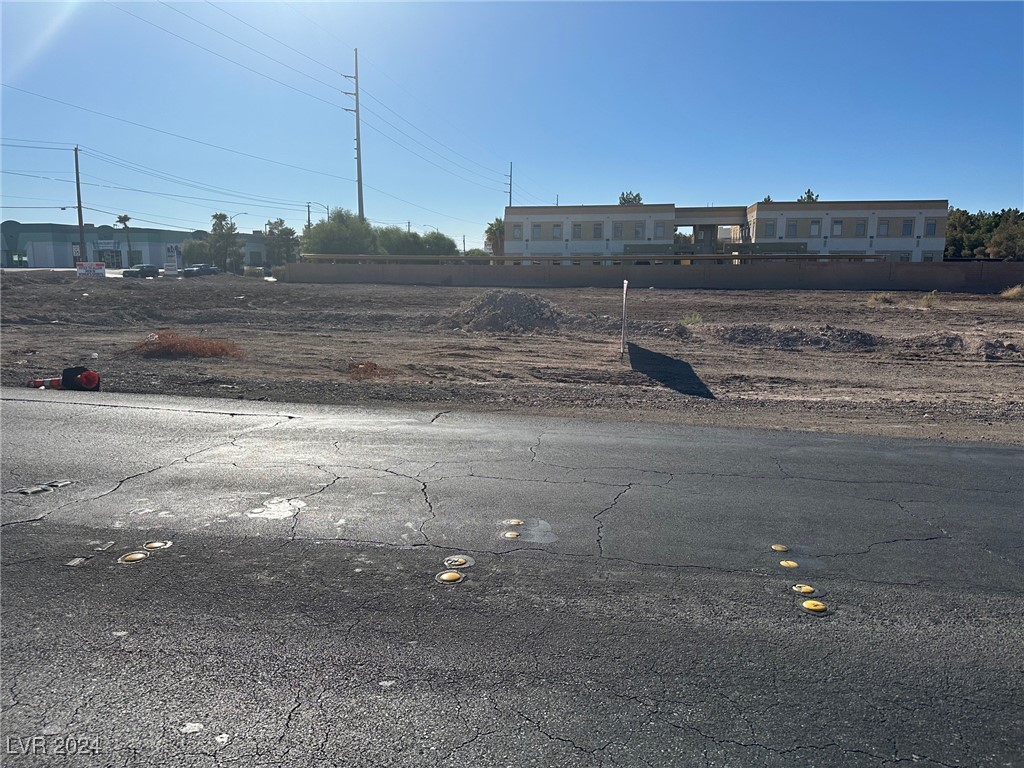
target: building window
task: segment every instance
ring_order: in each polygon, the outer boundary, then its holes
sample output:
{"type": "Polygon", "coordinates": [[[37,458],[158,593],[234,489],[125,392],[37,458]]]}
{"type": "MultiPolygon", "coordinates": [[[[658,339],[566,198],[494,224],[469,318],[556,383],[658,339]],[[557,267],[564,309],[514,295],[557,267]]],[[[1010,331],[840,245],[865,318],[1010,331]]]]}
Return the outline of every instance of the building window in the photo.
{"type": "Polygon", "coordinates": [[[925,235],[931,237],[936,236],[937,226],[937,221],[934,219],[926,219],[925,230],[925,235]]]}
{"type": "Polygon", "coordinates": [[[786,236],[789,238],[795,238],[797,235],[797,221],[791,220],[786,222],[786,236]]]}
{"type": "Polygon", "coordinates": [[[512,231],[512,240],[522,240],[522,224],[513,224],[512,231]]]}
{"type": "Polygon", "coordinates": [[[600,223],[595,223],[593,226],[593,235],[594,239],[601,239],[603,236],[603,225],[600,223]]]}
{"type": "Polygon", "coordinates": [[[821,224],[820,220],[812,220],[810,223],[810,237],[819,237],[821,230],[821,224]]]}
{"type": "Polygon", "coordinates": [[[540,224],[532,224],[532,237],[535,241],[541,239],[542,233],[542,229],[540,224]]]}
{"type": "Polygon", "coordinates": [[[644,238],[644,223],[635,223],[634,228],[634,239],[641,240],[644,238]]]}
{"type": "Polygon", "coordinates": [[[573,239],[582,239],[582,224],[572,224],[572,235],[573,239]]]}
{"type": "Polygon", "coordinates": [[[914,219],[904,219],[902,222],[902,236],[912,236],[914,228],[914,219]]]}
{"type": "Polygon", "coordinates": [[[552,224],[552,239],[558,240],[562,238],[562,228],[561,224],[552,224]]]}
{"type": "Polygon", "coordinates": [[[843,222],[840,218],[832,221],[832,236],[842,236],[843,226],[843,222]]]}
{"type": "Polygon", "coordinates": [[[765,236],[770,237],[775,237],[775,221],[767,221],[764,228],[765,236]]]}
{"type": "Polygon", "coordinates": [[[911,258],[909,254],[901,254],[898,258],[899,262],[910,262],[911,258]]]}
{"type": "Polygon", "coordinates": [[[655,237],[660,239],[665,237],[665,226],[663,222],[659,222],[655,224],[655,237]]]}
{"type": "Polygon", "coordinates": [[[922,260],[922,261],[927,262],[932,262],[933,260],[933,256],[929,254],[927,255],[923,255],[922,260]]]}
{"type": "Polygon", "coordinates": [[[613,226],[613,239],[622,239],[623,235],[623,225],[620,223],[614,223],[613,226]]]}
{"type": "Polygon", "coordinates": [[[704,241],[706,232],[704,232],[706,231],[702,229],[698,231],[698,240],[700,241],[704,241]]]}
{"type": "Polygon", "coordinates": [[[862,220],[855,221],[855,237],[864,237],[866,234],[866,222],[862,220]]]}
{"type": "Polygon", "coordinates": [[[878,225],[878,237],[887,237],[889,234],[889,220],[879,220],[878,225]]]}

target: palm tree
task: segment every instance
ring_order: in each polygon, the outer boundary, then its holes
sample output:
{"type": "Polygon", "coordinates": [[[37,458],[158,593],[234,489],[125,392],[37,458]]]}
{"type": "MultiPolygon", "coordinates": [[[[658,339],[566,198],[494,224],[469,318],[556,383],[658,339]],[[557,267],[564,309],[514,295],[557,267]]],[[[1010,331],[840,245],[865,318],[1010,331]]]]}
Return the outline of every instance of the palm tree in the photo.
{"type": "Polygon", "coordinates": [[[127,260],[128,262],[127,266],[131,266],[131,256],[132,250],[130,238],[130,230],[128,224],[130,220],[130,216],[126,215],[118,215],[116,223],[122,225],[124,229],[126,237],[128,249],[128,256],[127,260]]]}
{"type": "Polygon", "coordinates": [[[504,256],[504,246],[505,228],[503,218],[497,218],[488,225],[485,231],[485,242],[494,256],[499,258],[504,256]]]}

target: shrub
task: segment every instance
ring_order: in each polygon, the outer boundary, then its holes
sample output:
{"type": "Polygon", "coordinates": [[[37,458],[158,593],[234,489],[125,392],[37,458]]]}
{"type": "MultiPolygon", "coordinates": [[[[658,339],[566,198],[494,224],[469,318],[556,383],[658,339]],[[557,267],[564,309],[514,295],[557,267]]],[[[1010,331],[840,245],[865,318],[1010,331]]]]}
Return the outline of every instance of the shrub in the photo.
{"type": "Polygon", "coordinates": [[[875,293],[870,297],[869,302],[871,304],[895,304],[895,299],[891,293],[875,293]]]}
{"type": "Polygon", "coordinates": [[[1002,299],[1019,300],[1024,299],[1024,284],[1018,284],[1002,291],[999,295],[1002,299]]]}
{"type": "Polygon", "coordinates": [[[929,293],[924,295],[920,300],[920,305],[924,308],[933,308],[938,302],[939,298],[937,290],[934,290],[929,293]]]}
{"type": "Polygon", "coordinates": [[[392,375],[395,371],[381,367],[374,362],[370,361],[353,361],[348,363],[348,372],[352,380],[357,381],[363,381],[392,375]]]}
{"type": "Polygon", "coordinates": [[[133,346],[132,351],[149,358],[181,358],[190,357],[201,358],[224,357],[242,357],[243,353],[238,345],[233,342],[180,335],[174,332],[152,333],[142,341],[133,346]]]}
{"type": "Polygon", "coordinates": [[[704,321],[702,317],[699,313],[693,313],[679,320],[679,324],[684,326],[688,326],[700,324],[704,321]]]}

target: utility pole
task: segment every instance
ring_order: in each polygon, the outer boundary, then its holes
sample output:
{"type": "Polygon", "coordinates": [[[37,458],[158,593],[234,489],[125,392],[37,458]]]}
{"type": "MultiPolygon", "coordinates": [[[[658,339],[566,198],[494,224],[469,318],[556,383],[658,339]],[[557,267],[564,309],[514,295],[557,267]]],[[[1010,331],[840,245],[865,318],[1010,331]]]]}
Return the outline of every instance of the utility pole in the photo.
{"type": "Polygon", "coordinates": [[[354,112],[356,124],[355,142],[357,170],[358,215],[361,220],[365,220],[363,200],[363,187],[361,167],[360,115],[359,110],[358,56],[358,50],[356,47],[355,52],[355,67],[353,76],[343,75],[345,77],[354,81],[354,92],[344,92],[355,97],[355,110],[345,108],[347,112],[354,112]]]}
{"type": "Polygon", "coordinates": [[[87,261],[86,247],[84,239],[84,224],[82,202],[80,177],[79,166],[79,148],[76,144],[74,150],[76,181],[77,203],[79,238],[79,256],[78,261],[87,261]]]}
{"type": "Polygon", "coordinates": [[[307,201],[307,228],[311,228],[311,214],[310,209],[311,203],[307,201]]]}
{"type": "Polygon", "coordinates": [[[407,233],[410,233],[411,231],[411,221],[407,221],[407,233]]]}
{"type": "Polygon", "coordinates": [[[463,244],[463,255],[465,258],[466,254],[466,246],[465,235],[462,236],[463,244]]]}
{"type": "Polygon", "coordinates": [[[508,204],[510,208],[512,205],[512,163],[510,160],[510,171],[507,177],[509,181],[509,202],[508,204]]]}

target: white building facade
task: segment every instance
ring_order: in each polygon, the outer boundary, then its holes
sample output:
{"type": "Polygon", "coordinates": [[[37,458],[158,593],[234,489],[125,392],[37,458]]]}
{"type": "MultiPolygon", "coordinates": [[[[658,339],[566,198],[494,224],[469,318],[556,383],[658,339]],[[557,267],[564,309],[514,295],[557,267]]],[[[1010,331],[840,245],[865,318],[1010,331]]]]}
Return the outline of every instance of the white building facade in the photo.
{"type": "Polygon", "coordinates": [[[625,257],[632,259],[683,254],[726,256],[739,252],[745,255],[783,257],[787,254],[826,261],[837,260],[923,262],[944,260],[948,200],[831,201],[804,203],[761,202],[748,206],[677,207],[672,204],[629,206],[510,206],[505,209],[504,262],[524,266],[538,263],[611,265],[625,257]],[[685,248],[675,246],[674,235],[682,227],[691,241],[685,248]],[[721,237],[721,232],[732,231],[727,241],[721,237]]]}
{"type": "Polygon", "coordinates": [[[785,243],[806,244],[807,254],[817,254],[823,257],[840,258],[845,256],[874,257],[879,261],[924,262],[943,260],[948,210],[948,200],[910,200],[906,201],[831,201],[807,203],[758,203],[748,207],[747,224],[741,229],[739,241],[755,243],[785,243]]]}
{"type": "Polygon", "coordinates": [[[507,207],[505,211],[505,260],[525,266],[542,261],[559,264],[590,263],[610,264],[624,253],[628,245],[671,249],[675,230],[675,206],[671,204],[634,206],[609,205],[605,206],[523,206],[507,207]]]}

